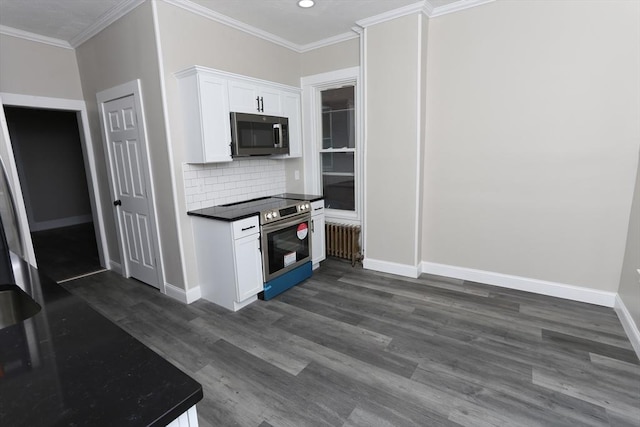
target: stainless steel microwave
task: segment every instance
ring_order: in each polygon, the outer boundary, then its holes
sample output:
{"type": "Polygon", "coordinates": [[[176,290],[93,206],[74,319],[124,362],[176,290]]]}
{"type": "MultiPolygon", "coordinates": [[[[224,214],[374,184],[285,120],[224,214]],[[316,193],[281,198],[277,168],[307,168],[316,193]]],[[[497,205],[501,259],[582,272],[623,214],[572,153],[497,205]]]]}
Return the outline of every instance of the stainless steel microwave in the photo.
{"type": "Polygon", "coordinates": [[[288,118],[254,114],[230,112],[231,126],[231,134],[232,140],[231,144],[233,157],[256,156],[264,156],[278,154],[289,154],[289,129],[288,118]]]}

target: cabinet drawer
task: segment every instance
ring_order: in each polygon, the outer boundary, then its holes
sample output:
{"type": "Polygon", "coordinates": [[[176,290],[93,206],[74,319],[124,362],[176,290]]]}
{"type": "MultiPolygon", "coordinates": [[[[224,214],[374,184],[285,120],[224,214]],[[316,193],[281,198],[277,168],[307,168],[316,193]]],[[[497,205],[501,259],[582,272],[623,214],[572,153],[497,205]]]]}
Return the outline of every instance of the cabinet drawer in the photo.
{"type": "Polygon", "coordinates": [[[232,225],[233,229],[233,238],[237,239],[254,234],[259,233],[259,223],[258,216],[251,217],[236,221],[234,221],[232,225]]]}
{"type": "Polygon", "coordinates": [[[324,213],[324,200],[319,200],[311,203],[311,215],[317,215],[323,213],[324,213]]]}

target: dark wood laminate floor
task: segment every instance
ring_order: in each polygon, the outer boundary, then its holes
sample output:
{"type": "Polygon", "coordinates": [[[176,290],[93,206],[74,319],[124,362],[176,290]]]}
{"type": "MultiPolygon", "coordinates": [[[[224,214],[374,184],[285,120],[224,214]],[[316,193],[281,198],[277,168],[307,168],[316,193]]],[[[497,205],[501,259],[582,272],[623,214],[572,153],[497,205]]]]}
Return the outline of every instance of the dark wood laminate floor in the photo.
{"type": "Polygon", "coordinates": [[[487,426],[640,426],[640,365],[613,309],[434,276],[410,279],[358,269],[336,260],[327,260],[311,279],[270,301],[259,301],[234,314],[203,300],[185,306],[138,282],[106,272],[65,283],[66,287],[160,354],[203,384],[205,398],[197,407],[201,426],[487,426]]]}
{"type": "Polygon", "coordinates": [[[40,231],[31,233],[35,253],[39,269],[56,281],[61,281],[105,269],[100,264],[93,223],[91,222],[71,226],[40,231]]]}

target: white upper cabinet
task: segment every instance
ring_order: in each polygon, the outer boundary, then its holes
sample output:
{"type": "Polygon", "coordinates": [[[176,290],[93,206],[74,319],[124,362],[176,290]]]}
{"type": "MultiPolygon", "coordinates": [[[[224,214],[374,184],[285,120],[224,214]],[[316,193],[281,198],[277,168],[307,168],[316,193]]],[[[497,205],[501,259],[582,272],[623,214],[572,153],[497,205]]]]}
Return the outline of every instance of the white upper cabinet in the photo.
{"type": "Polygon", "coordinates": [[[178,82],[183,113],[186,153],[186,162],[191,163],[227,162],[232,160],[231,153],[231,136],[227,80],[211,74],[193,69],[189,69],[178,78],[178,82]]]}
{"type": "MultiPolygon", "coordinates": [[[[285,116],[282,109],[282,105],[281,101],[282,91],[274,88],[266,87],[261,87],[258,94],[260,99],[261,109],[261,113],[269,115],[278,116],[285,116]]],[[[298,93],[298,97],[300,96],[298,93]]]]}
{"type": "Polygon", "coordinates": [[[237,112],[287,117],[289,121],[289,135],[290,155],[272,156],[278,158],[302,157],[302,146],[300,90],[297,88],[202,67],[195,66],[176,74],[181,98],[183,114],[187,163],[207,163],[232,161],[230,143],[231,143],[230,112],[237,112]]]}
{"type": "Polygon", "coordinates": [[[293,158],[302,157],[302,139],[301,116],[300,117],[301,105],[300,96],[299,92],[282,92],[281,98],[282,108],[282,115],[289,118],[289,131],[290,149],[289,155],[278,156],[284,158],[293,158]]]}
{"type": "Polygon", "coordinates": [[[238,112],[278,116],[282,116],[281,99],[281,90],[245,81],[237,80],[229,80],[228,84],[229,88],[229,103],[231,111],[238,112]]]}

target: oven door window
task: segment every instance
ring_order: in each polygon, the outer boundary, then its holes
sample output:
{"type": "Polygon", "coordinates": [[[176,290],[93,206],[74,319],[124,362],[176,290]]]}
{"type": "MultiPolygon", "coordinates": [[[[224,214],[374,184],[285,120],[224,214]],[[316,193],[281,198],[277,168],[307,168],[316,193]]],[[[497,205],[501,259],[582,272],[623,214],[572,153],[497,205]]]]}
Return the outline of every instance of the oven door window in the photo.
{"type": "Polygon", "coordinates": [[[268,257],[265,270],[266,275],[265,279],[269,280],[275,274],[284,272],[294,268],[310,259],[310,243],[309,220],[304,220],[273,231],[266,231],[266,244],[268,252],[268,257]]]}

